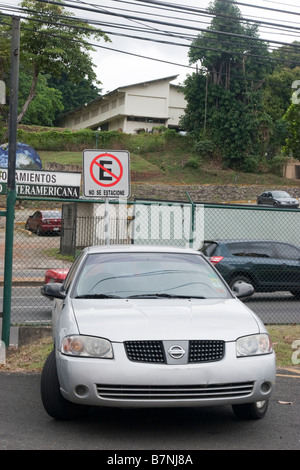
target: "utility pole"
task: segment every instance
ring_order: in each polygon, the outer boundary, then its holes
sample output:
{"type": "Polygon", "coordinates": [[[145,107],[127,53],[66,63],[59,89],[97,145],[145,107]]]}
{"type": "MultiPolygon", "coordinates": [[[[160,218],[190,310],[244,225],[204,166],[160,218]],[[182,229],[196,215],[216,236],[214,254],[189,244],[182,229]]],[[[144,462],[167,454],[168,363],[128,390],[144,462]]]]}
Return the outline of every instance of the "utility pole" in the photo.
{"type": "Polygon", "coordinates": [[[15,213],[16,191],[15,173],[16,167],[17,131],[18,101],[19,66],[20,44],[20,18],[13,17],[12,24],[11,62],[10,73],[10,103],[9,126],[9,142],[8,165],[7,193],[6,204],[6,225],[5,248],[4,282],[3,299],[3,313],[2,336],[2,340],[8,348],[10,340],[11,294],[12,296],[12,277],[14,221],[15,213]]]}

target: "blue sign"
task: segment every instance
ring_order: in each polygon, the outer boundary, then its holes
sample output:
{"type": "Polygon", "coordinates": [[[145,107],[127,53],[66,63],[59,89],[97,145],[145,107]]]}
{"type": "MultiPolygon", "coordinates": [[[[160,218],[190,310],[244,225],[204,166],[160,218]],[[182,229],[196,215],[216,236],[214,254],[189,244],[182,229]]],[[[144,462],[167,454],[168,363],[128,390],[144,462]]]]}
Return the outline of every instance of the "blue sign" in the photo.
{"type": "MultiPolygon", "coordinates": [[[[42,170],[42,163],[40,158],[37,152],[33,148],[26,144],[18,142],[16,152],[16,169],[33,170],[42,170]]],[[[0,145],[0,168],[8,168],[8,163],[9,143],[4,144],[0,145]]]]}

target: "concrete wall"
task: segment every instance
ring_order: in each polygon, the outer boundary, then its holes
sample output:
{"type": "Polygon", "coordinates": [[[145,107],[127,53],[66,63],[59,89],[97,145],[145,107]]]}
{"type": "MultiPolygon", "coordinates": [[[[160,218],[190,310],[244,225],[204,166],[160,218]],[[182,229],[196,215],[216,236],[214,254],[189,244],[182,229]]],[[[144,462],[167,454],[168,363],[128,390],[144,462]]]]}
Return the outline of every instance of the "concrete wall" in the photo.
{"type": "Polygon", "coordinates": [[[283,173],[283,176],[290,179],[300,179],[300,161],[295,161],[285,165],[283,173]]]}

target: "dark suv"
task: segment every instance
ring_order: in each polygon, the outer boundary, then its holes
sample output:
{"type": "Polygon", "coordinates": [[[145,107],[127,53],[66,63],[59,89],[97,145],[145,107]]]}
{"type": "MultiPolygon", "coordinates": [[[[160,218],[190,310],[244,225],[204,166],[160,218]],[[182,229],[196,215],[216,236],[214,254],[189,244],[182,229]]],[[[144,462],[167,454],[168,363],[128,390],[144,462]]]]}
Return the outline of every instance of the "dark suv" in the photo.
{"type": "Polygon", "coordinates": [[[277,241],[251,240],[215,240],[211,241],[205,241],[201,250],[215,266],[232,289],[236,282],[243,281],[252,284],[256,292],[290,291],[295,297],[300,298],[300,247],[288,243],[277,241]]]}

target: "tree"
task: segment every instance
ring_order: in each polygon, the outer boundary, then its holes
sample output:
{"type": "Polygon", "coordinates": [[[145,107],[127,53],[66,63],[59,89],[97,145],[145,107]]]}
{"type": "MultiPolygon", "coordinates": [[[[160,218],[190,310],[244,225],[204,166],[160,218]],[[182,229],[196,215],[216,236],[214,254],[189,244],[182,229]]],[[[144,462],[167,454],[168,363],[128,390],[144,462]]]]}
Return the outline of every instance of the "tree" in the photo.
{"type": "MultiPolygon", "coordinates": [[[[23,117],[22,122],[24,124],[44,126],[52,126],[55,118],[57,114],[63,111],[63,100],[61,92],[48,84],[48,76],[40,74],[38,79],[35,98],[29,105],[26,113],[23,117]]],[[[19,76],[19,103],[22,105],[25,101],[29,91],[31,83],[30,82],[30,77],[22,66],[19,76]]]]}
{"type": "Polygon", "coordinates": [[[292,85],[300,76],[300,67],[290,68],[278,66],[267,78],[263,93],[263,102],[265,111],[269,114],[274,121],[281,119],[285,114],[291,103],[291,98],[294,91],[292,85]]]}
{"type": "Polygon", "coordinates": [[[56,113],[54,121],[58,119],[62,115],[60,114],[65,114],[101,96],[101,89],[93,83],[92,84],[88,78],[84,78],[78,83],[74,84],[74,82],[68,78],[67,73],[63,72],[59,78],[49,77],[47,81],[48,85],[49,86],[56,89],[56,90],[60,91],[62,98],[63,109],[60,113],[56,113]]]}
{"type": "Polygon", "coordinates": [[[261,148],[259,138],[261,128],[270,123],[270,117],[264,113],[262,105],[262,86],[267,73],[272,69],[267,59],[270,55],[266,44],[259,39],[257,25],[251,25],[242,18],[240,11],[234,3],[228,3],[221,0],[216,0],[207,8],[213,16],[210,26],[207,31],[200,34],[192,44],[189,53],[190,62],[194,64],[200,62],[201,66],[198,72],[187,78],[185,85],[185,95],[188,103],[182,125],[200,137],[210,138],[219,149],[223,157],[223,165],[250,171],[255,168],[261,148]]]}
{"type": "Polygon", "coordinates": [[[96,81],[96,75],[93,69],[94,65],[88,52],[95,50],[86,41],[92,37],[101,38],[108,42],[108,37],[100,31],[92,28],[74,18],[72,14],[65,10],[61,1],[57,0],[59,4],[50,4],[33,0],[24,0],[21,5],[28,13],[28,19],[22,24],[21,33],[21,60],[31,67],[31,85],[28,94],[18,118],[18,123],[22,119],[36,94],[39,75],[49,75],[55,78],[61,77],[63,73],[67,74],[68,80],[78,83],[87,77],[90,82],[96,81]]]}
{"type": "MultiPolygon", "coordinates": [[[[11,21],[6,17],[0,15],[0,80],[5,83],[8,81],[9,73],[10,62],[11,46],[11,21]]],[[[0,104],[0,123],[6,120],[8,116],[8,106],[0,104]]],[[[6,94],[7,92],[7,86],[6,88],[6,94]]]]}
{"type": "Polygon", "coordinates": [[[300,160],[300,109],[299,100],[296,102],[291,104],[286,113],[284,119],[287,124],[288,137],[286,140],[286,144],[283,148],[283,152],[286,156],[291,157],[295,159],[300,160]]]}

